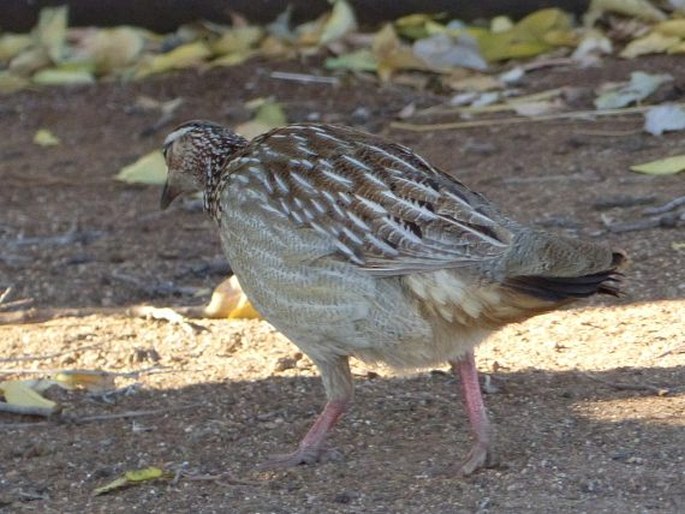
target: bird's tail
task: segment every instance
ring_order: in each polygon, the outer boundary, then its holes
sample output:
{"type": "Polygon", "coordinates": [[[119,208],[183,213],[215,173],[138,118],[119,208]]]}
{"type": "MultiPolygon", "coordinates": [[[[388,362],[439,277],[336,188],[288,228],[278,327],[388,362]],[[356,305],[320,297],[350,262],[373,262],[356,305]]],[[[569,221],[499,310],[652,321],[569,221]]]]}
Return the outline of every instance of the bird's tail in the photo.
{"type": "Polygon", "coordinates": [[[619,296],[622,276],[621,269],[627,264],[627,255],[621,249],[613,249],[603,245],[567,238],[546,233],[533,231],[522,234],[518,245],[512,245],[518,250],[508,256],[507,273],[501,285],[515,293],[552,303],[562,303],[599,294],[619,296]]]}

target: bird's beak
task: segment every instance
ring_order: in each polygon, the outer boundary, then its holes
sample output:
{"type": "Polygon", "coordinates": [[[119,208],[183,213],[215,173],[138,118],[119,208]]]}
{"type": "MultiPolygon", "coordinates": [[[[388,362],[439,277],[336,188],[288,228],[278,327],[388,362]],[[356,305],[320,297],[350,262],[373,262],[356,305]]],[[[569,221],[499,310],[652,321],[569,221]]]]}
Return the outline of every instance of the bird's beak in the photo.
{"type": "Polygon", "coordinates": [[[177,189],[170,185],[168,179],[166,183],[165,183],[161,198],[160,205],[162,210],[164,210],[171,204],[173,200],[181,194],[181,191],[177,189]]]}

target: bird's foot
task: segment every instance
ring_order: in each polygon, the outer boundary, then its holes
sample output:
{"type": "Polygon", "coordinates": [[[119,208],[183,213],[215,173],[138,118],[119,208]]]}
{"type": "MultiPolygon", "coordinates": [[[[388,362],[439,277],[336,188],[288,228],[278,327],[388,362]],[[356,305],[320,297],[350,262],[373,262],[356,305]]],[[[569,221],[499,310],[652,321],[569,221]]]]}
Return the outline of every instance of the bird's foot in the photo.
{"type": "Polygon", "coordinates": [[[494,452],[487,443],[481,442],[476,442],[465,459],[461,464],[459,464],[456,471],[458,475],[467,476],[482,468],[488,468],[497,466],[498,460],[494,452]]]}
{"type": "Polygon", "coordinates": [[[295,467],[300,465],[340,461],[343,459],[342,453],[335,449],[316,447],[300,447],[294,452],[287,454],[280,454],[274,455],[258,466],[260,470],[277,469],[295,467]]]}

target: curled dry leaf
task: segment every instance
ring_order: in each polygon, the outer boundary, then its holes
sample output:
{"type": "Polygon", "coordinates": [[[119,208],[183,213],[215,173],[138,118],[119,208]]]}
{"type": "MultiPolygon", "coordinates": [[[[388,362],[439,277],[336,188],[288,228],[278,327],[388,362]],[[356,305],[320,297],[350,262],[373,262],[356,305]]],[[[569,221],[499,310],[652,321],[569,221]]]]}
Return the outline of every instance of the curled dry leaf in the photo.
{"type": "Polygon", "coordinates": [[[93,491],[93,495],[96,496],[104,494],[132,485],[139,484],[153,480],[164,478],[165,474],[163,469],[156,467],[150,467],[142,469],[127,471],[122,476],[107,484],[97,488],[93,491]]]}
{"type": "Polygon", "coordinates": [[[210,302],[204,309],[204,315],[210,318],[249,319],[258,319],[261,317],[251,304],[244,293],[237,279],[234,275],[217,286],[212,295],[210,302]]]}

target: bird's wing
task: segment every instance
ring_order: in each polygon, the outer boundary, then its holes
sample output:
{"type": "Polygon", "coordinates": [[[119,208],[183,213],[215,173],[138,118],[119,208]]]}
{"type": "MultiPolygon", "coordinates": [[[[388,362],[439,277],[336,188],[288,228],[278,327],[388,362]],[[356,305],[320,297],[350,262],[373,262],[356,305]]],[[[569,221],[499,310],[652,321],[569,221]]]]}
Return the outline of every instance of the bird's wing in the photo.
{"type": "Polygon", "coordinates": [[[380,275],[399,275],[467,265],[498,257],[506,250],[512,239],[512,233],[494,207],[484,198],[445,173],[432,166],[408,148],[353,129],[312,124],[301,124],[274,130],[255,139],[225,168],[226,176],[241,175],[266,193],[265,209],[289,218],[297,226],[311,229],[331,238],[339,256],[370,272],[380,275]]]}

